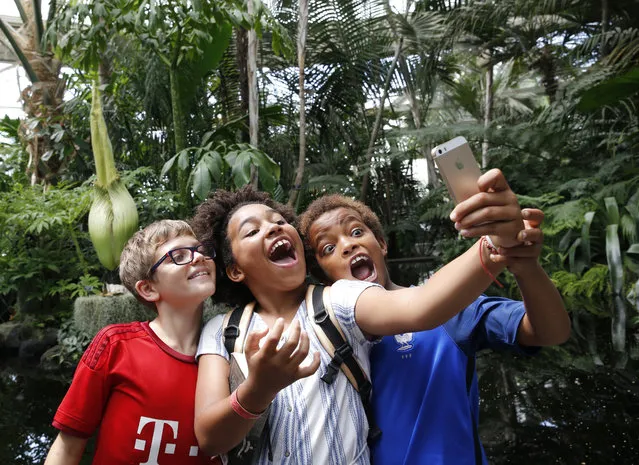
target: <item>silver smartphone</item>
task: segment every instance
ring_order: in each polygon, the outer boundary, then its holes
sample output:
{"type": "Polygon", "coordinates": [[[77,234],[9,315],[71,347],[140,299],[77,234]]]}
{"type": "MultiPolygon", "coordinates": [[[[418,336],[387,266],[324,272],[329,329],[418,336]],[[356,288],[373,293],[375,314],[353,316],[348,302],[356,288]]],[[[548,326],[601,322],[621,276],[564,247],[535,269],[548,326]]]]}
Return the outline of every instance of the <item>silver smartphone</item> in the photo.
{"type": "Polygon", "coordinates": [[[456,204],[467,199],[473,195],[479,192],[477,181],[481,174],[480,168],[472,152],[468,143],[464,137],[458,136],[451,140],[439,145],[432,149],[431,153],[451,196],[456,204]]]}

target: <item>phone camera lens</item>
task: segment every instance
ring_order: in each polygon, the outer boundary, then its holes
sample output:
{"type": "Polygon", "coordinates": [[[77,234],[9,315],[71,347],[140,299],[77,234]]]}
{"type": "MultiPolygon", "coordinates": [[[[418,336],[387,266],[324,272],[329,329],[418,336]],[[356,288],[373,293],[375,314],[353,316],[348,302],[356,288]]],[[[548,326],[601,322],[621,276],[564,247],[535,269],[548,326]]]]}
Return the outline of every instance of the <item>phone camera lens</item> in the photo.
{"type": "Polygon", "coordinates": [[[440,149],[438,149],[438,153],[441,155],[442,154],[442,150],[440,149]]]}

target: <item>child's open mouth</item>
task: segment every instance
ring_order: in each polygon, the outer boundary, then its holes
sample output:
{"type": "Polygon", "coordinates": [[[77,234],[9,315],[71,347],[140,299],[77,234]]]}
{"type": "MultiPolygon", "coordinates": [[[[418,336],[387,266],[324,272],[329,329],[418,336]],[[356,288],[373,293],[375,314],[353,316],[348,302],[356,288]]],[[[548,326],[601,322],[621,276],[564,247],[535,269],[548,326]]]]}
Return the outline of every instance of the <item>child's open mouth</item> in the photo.
{"type": "Polygon", "coordinates": [[[358,255],[350,262],[351,272],[352,276],[359,280],[367,280],[375,275],[375,267],[370,257],[363,255],[358,255]]]}
{"type": "Polygon", "coordinates": [[[296,262],[296,254],[294,249],[292,245],[288,239],[281,239],[274,243],[268,253],[268,258],[273,262],[279,265],[286,265],[291,264],[296,262]]]}

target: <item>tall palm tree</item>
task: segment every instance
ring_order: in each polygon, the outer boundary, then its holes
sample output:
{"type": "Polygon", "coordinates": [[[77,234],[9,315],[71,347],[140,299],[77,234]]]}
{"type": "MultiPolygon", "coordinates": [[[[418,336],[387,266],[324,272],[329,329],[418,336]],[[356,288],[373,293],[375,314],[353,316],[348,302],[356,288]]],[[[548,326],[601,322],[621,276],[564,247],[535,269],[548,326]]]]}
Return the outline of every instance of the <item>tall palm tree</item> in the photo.
{"type": "Polygon", "coordinates": [[[55,182],[56,177],[68,162],[63,153],[55,151],[50,126],[55,123],[60,124],[63,118],[61,106],[65,88],[65,81],[60,75],[62,63],[55,57],[51,46],[46,37],[45,31],[56,11],[56,0],[50,0],[48,18],[44,20],[40,0],[14,0],[22,22],[21,26],[16,29],[0,17],[0,29],[28,76],[30,83],[21,93],[23,107],[27,118],[22,122],[20,135],[27,148],[29,155],[27,170],[32,185],[55,182]]]}

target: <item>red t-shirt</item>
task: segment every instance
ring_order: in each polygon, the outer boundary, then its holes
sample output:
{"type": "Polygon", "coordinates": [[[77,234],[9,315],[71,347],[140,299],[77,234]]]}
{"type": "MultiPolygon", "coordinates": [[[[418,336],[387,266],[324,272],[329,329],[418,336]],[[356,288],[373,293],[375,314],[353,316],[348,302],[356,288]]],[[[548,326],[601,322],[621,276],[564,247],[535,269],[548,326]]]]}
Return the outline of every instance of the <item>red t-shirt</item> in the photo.
{"type": "Polygon", "coordinates": [[[219,461],[204,455],[199,449],[194,432],[194,400],[197,372],[195,358],[178,353],[160,340],[145,321],[107,326],[98,333],[80,360],[71,385],[54,418],[53,426],[72,435],[89,438],[97,431],[97,439],[93,465],[210,465],[219,461]]]}

